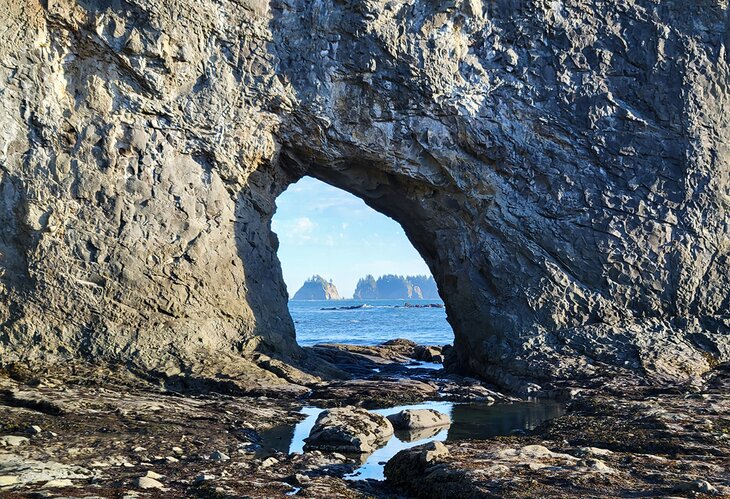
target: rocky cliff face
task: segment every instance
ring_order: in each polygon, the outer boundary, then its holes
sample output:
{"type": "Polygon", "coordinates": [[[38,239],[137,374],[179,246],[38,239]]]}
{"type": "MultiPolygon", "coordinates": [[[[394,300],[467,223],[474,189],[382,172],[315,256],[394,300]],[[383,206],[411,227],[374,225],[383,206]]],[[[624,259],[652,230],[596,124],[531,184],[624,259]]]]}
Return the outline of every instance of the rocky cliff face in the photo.
{"type": "Polygon", "coordinates": [[[329,282],[320,276],[317,275],[307,280],[300,289],[296,292],[292,298],[294,300],[340,300],[341,297],[336,287],[331,281],[329,282]]]}
{"type": "Polygon", "coordinates": [[[253,0],[210,2],[146,0],[20,2],[9,0],[0,27],[0,339],[2,361],[63,359],[72,356],[120,360],[148,369],[193,368],[214,359],[238,359],[256,349],[295,358],[298,354],[270,222],[278,193],[306,173],[360,196],[371,206],[399,221],[437,279],[456,336],[453,365],[512,386],[529,379],[587,376],[607,367],[670,377],[693,376],[730,357],[728,310],[730,304],[728,122],[728,7],[725,1],[659,2],[648,0],[573,2],[459,0],[440,2],[253,0]]]}

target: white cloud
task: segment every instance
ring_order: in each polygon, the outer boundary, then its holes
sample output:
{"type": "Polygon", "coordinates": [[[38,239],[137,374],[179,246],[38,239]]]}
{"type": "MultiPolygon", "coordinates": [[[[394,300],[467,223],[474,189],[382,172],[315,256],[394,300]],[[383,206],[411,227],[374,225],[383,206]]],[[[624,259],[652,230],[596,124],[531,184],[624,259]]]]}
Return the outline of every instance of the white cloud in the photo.
{"type": "Polygon", "coordinates": [[[293,227],[293,231],[297,234],[302,235],[311,233],[315,229],[316,225],[312,220],[307,217],[301,217],[294,220],[293,227]]]}
{"type": "Polygon", "coordinates": [[[307,217],[300,217],[290,220],[272,220],[272,230],[277,233],[280,239],[290,244],[295,244],[300,245],[313,240],[313,234],[317,227],[317,224],[307,217]]]}

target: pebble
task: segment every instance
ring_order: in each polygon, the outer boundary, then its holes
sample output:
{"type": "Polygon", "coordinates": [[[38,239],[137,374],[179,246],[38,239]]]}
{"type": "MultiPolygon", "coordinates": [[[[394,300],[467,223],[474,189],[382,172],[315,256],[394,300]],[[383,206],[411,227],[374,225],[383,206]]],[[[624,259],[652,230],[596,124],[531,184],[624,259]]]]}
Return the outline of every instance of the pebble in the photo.
{"type": "Polygon", "coordinates": [[[164,458],[167,463],[175,463],[179,462],[179,459],[173,456],[168,456],[164,458]]]}
{"type": "Polygon", "coordinates": [[[182,448],[178,447],[172,447],[172,449],[171,449],[173,453],[179,456],[183,454],[184,452],[182,448]]]}
{"type": "Polygon", "coordinates": [[[610,467],[603,461],[598,459],[587,459],[585,462],[586,466],[591,470],[600,473],[614,473],[614,470],[610,467]]]}
{"type": "Polygon", "coordinates": [[[37,435],[41,433],[42,433],[42,431],[41,427],[36,425],[31,425],[27,432],[33,435],[37,435]]]}
{"type": "Polygon", "coordinates": [[[214,475],[202,473],[197,476],[194,480],[195,484],[212,481],[216,479],[214,475]]]}
{"type": "Polygon", "coordinates": [[[309,476],[301,474],[295,474],[295,478],[298,484],[303,484],[307,483],[311,481],[311,479],[309,476]]]}
{"type": "Polygon", "coordinates": [[[260,468],[267,468],[276,464],[279,462],[276,458],[272,457],[270,457],[266,459],[261,463],[260,468]]]}
{"type": "Polygon", "coordinates": [[[144,476],[152,479],[157,480],[163,477],[163,475],[157,473],[151,470],[148,470],[144,476]]]}
{"type": "Polygon", "coordinates": [[[163,484],[156,480],[145,476],[136,479],[134,485],[139,488],[144,489],[159,489],[163,488],[163,484]]]}
{"type": "Polygon", "coordinates": [[[243,443],[238,446],[239,447],[238,452],[241,453],[252,453],[259,449],[261,446],[258,444],[247,442],[248,443],[243,443]]]}
{"type": "Polygon", "coordinates": [[[226,461],[231,460],[229,456],[219,451],[215,451],[209,455],[211,460],[220,461],[226,461]]]}
{"type": "Polygon", "coordinates": [[[519,61],[519,56],[514,49],[510,48],[505,53],[505,59],[508,65],[513,67],[517,65],[519,61]]]}

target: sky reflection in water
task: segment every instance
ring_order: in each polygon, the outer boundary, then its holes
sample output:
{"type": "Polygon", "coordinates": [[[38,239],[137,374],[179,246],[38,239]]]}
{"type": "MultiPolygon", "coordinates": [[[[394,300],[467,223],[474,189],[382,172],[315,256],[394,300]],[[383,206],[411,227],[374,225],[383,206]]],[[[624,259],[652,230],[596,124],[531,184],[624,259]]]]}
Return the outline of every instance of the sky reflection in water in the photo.
{"type": "MultiPolygon", "coordinates": [[[[351,479],[383,479],[384,463],[401,450],[433,441],[451,442],[468,439],[484,439],[501,435],[508,435],[514,430],[531,430],[543,422],[566,413],[563,404],[551,401],[540,401],[511,404],[459,404],[451,402],[428,402],[420,404],[399,406],[371,411],[386,416],[397,413],[406,409],[434,409],[450,415],[452,422],[450,427],[439,429],[428,429],[419,434],[412,434],[397,432],[386,445],[367,457],[367,461],[352,474],[345,477],[351,479]]],[[[275,428],[263,434],[265,446],[279,451],[291,453],[303,453],[304,440],[309,434],[317,418],[323,409],[312,407],[305,407],[300,411],[308,417],[294,426],[289,425],[275,428]]]]}

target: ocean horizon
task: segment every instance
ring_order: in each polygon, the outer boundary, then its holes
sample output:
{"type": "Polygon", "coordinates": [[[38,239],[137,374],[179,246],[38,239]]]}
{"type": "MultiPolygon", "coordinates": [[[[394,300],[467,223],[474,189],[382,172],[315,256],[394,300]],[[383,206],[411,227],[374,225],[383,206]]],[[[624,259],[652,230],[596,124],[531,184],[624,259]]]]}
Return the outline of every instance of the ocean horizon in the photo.
{"type": "Polygon", "coordinates": [[[441,299],[402,299],[398,300],[376,299],[341,299],[339,300],[289,300],[289,311],[295,323],[297,342],[304,347],[324,343],[345,343],[357,345],[376,345],[392,339],[401,338],[412,340],[419,344],[432,345],[453,344],[454,334],[448,322],[445,308],[427,308],[405,307],[406,303],[415,305],[444,304],[441,299]],[[339,307],[351,307],[363,304],[363,308],[343,309],[339,307]]]}

